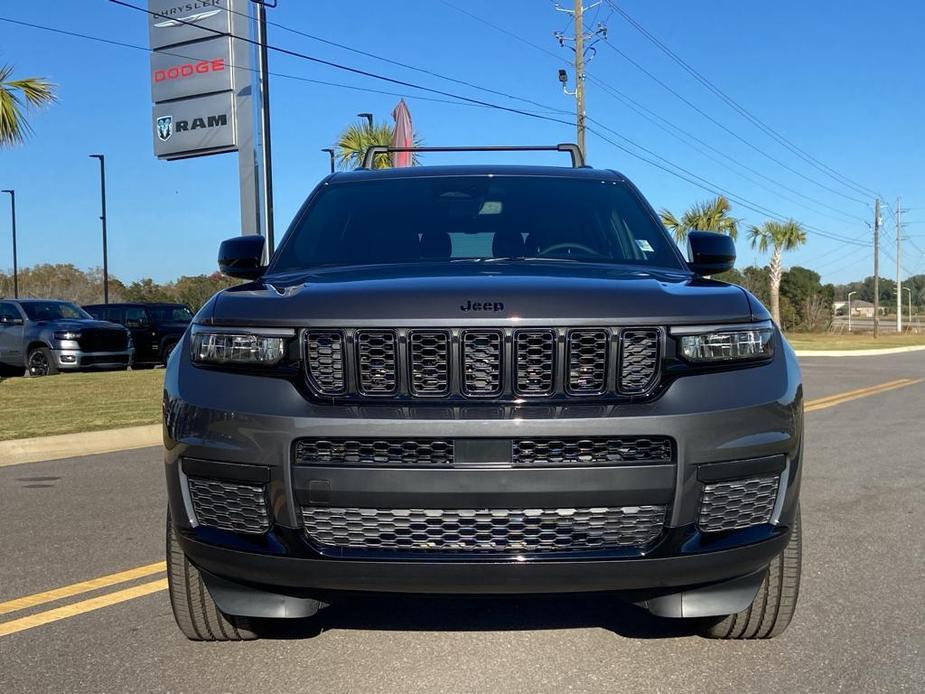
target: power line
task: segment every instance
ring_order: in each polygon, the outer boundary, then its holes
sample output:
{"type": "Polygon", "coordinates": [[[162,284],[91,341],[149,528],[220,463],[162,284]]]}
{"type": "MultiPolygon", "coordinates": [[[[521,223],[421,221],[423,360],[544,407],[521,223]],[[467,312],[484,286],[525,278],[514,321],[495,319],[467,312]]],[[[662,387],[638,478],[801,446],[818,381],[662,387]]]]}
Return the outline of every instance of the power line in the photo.
{"type": "Polygon", "coordinates": [[[867,206],[868,202],[842,192],[809,176],[790,166],[775,156],[768,153],[727,126],[696,105],[620,49],[613,45],[609,40],[605,39],[604,43],[629,63],[699,114],[746,146],[788,171],[811,183],[832,193],[859,204],[867,206]]]}
{"type": "MultiPolygon", "coordinates": [[[[718,163],[728,169],[727,165],[689,142],[685,138],[693,140],[726,160],[731,164],[751,173],[791,193],[822,207],[837,212],[843,220],[865,222],[863,218],[846,213],[841,208],[826,204],[784,184],[743,163],[702,139],[648,108],[619,90],[596,78],[589,76],[589,80],[649,122],[713,161],[718,163]]],[[[830,213],[822,212],[770,188],[751,177],[736,171],[736,174],[770,193],[810,211],[833,219],[837,218],[830,213]]]]}
{"type": "Polygon", "coordinates": [[[796,145],[742,106],[699,72],[650,32],[612,0],[607,0],[608,4],[648,40],[691,75],[696,80],[741,115],[782,145],[818,170],[845,186],[863,194],[878,195],[875,191],[845,176],[796,145]]]}

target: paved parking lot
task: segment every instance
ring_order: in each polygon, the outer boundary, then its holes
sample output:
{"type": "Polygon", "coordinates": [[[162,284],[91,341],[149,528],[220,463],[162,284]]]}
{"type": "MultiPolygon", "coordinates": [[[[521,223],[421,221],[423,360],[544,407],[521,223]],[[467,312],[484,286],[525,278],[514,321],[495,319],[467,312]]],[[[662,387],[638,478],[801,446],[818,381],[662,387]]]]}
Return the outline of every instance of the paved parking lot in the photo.
{"type": "Polygon", "coordinates": [[[875,357],[804,360],[807,399],[815,401],[845,392],[852,395],[823,401],[807,415],[803,500],[805,550],[802,594],[794,622],[784,636],[768,642],[712,642],[687,633],[676,622],[655,620],[641,612],[598,595],[547,599],[387,599],[335,605],[319,619],[296,624],[263,641],[239,644],[203,644],[186,641],[175,627],[157,563],[163,559],[164,490],[160,451],[153,449],[0,468],[0,692],[405,692],[721,691],[868,692],[922,691],[925,674],[925,432],[923,421],[925,352],[875,357]],[[132,579],[43,603],[41,596],[14,612],[9,601],[143,566],[132,579]],[[30,618],[44,625],[10,629],[30,618]]]}

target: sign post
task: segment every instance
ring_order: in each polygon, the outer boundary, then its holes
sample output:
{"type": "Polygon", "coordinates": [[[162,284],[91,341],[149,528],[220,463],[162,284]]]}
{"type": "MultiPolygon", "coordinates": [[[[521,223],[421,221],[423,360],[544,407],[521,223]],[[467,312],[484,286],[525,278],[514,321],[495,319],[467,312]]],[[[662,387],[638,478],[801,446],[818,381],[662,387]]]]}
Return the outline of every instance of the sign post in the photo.
{"type": "Polygon", "coordinates": [[[241,233],[271,236],[268,224],[263,159],[259,150],[260,137],[255,136],[256,110],[259,106],[260,83],[255,66],[256,51],[251,41],[252,17],[250,0],[202,0],[192,3],[175,0],[149,0],[150,79],[153,103],[151,124],[155,155],[161,160],[175,160],[238,151],[240,189],[241,233]]]}

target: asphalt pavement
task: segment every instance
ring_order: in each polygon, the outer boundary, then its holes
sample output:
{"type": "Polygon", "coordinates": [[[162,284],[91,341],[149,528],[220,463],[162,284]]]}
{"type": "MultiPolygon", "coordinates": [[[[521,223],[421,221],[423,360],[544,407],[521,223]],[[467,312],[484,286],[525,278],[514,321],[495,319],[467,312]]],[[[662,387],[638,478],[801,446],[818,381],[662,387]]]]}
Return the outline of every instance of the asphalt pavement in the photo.
{"type": "Polygon", "coordinates": [[[601,595],[536,599],[383,599],[341,603],[258,642],[231,644],[189,643],[175,627],[166,592],[160,587],[165,499],[160,450],[149,449],[0,468],[0,690],[3,694],[59,692],[119,693],[124,692],[522,692],[880,692],[923,691],[925,676],[925,432],[922,422],[925,386],[925,352],[876,357],[803,359],[807,398],[813,401],[848,392],[807,413],[802,505],[805,534],[803,582],[795,620],[783,636],[766,642],[715,642],[690,634],[677,622],[657,619],[601,595]],[[142,567],[135,577],[107,586],[82,585],[83,581],[142,567]],[[61,588],[79,594],[31,597],[26,607],[2,613],[11,600],[61,588]],[[48,623],[4,634],[4,625],[30,618],[48,623]],[[873,387],[908,380],[885,390],[873,387]]]}

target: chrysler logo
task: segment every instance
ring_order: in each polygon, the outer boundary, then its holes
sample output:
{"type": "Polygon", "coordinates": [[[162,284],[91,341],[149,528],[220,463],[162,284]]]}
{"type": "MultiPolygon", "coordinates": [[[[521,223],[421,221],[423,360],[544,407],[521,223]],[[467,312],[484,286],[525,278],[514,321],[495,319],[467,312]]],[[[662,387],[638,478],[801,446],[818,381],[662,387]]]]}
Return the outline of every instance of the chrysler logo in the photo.
{"type": "Polygon", "coordinates": [[[180,26],[186,24],[195,24],[215,15],[222,11],[221,0],[202,0],[195,2],[188,2],[158,13],[157,17],[163,17],[162,21],[157,22],[153,25],[158,28],[166,28],[180,26]],[[189,13],[184,16],[178,17],[173,16],[182,13],[189,13]],[[209,7],[217,8],[205,10],[209,7]]]}

